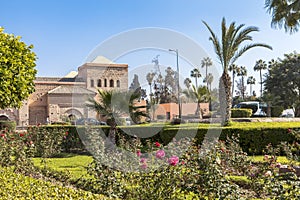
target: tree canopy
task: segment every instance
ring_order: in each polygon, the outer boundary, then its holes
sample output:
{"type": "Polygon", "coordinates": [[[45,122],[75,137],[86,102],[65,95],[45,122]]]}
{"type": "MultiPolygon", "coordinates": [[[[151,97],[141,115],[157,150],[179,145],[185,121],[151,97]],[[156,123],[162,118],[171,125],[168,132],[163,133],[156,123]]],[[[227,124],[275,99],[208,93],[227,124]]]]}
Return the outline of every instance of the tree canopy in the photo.
{"type": "Polygon", "coordinates": [[[283,59],[280,59],[269,66],[268,74],[266,75],[265,86],[265,94],[271,95],[277,99],[277,105],[280,105],[286,108],[292,107],[292,106],[296,108],[297,112],[296,113],[299,117],[300,111],[300,67],[299,69],[300,63],[300,54],[295,53],[285,54],[283,59]]]}
{"type": "Polygon", "coordinates": [[[37,72],[35,68],[36,54],[32,51],[33,45],[27,45],[21,41],[21,36],[15,36],[11,34],[4,33],[4,29],[0,27],[0,92],[0,108],[2,109],[10,107],[18,108],[22,105],[22,101],[28,98],[28,97],[34,90],[34,82],[35,76],[37,72]]]}

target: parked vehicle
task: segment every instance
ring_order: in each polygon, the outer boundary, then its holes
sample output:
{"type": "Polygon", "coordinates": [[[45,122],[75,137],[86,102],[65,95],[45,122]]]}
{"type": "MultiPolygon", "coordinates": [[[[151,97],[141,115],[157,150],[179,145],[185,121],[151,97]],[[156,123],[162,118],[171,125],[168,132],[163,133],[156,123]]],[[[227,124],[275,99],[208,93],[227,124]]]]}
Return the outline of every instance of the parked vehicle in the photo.
{"type": "Polygon", "coordinates": [[[252,109],[252,117],[263,117],[267,116],[266,112],[265,112],[267,108],[267,104],[262,102],[254,101],[248,101],[246,102],[241,102],[234,107],[237,108],[247,108],[252,109]]]}
{"type": "Polygon", "coordinates": [[[75,125],[107,125],[106,122],[100,121],[96,120],[98,119],[90,118],[80,118],[82,119],[77,119],[79,120],[75,121],[75,125]]]}

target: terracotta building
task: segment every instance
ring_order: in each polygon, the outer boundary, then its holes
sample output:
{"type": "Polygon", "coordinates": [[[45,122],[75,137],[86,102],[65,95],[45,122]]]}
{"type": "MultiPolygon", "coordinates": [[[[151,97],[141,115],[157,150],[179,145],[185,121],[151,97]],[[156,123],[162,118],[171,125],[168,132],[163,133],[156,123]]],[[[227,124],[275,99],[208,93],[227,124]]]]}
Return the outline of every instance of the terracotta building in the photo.
{"type": "Polygon", "coordinates": [[[74,117],[78,118],[87,117],[95,117],[95,113],[87,108],[86,108],[85,103],[87,99],[96,95],[97,89],[111,90],[110,89],[128,90],[128,65],[115,63],[102,56],[98,56],[91,63],[86,63],[79,67],[77,72],[72,72],[64,77],[37,77],[35,81],[35,92],[31,94],[27,100],[23,102],[23,106],[19,109],[8,109],[0,110],[0,120],[7,119],[17,122],[17,126],[23,126],[41,124],[45,124],[49,122],[53,122],[62,121],[68,118],[74,117]]]}

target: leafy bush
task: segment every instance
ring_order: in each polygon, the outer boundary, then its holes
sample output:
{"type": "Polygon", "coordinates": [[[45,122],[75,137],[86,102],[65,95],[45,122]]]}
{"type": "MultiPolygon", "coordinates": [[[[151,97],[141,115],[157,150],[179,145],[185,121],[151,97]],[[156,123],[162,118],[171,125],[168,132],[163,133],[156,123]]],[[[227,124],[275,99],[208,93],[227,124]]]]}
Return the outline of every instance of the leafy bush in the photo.
{"type": "Polygon", "coordinates": [[[279,117],[282,113],[284,109],[282,106],[272,106],[271,109],[271,117],[279,117]]]}
{"type": "Polygon", "coordinates": [[[14,121],[0,121],[0,130],[2,130],[6,129],[12,131],[14,131],[16,128],[16,122],[14,121]]]}
{"type": "Polygon", "coordinates": [[[252,113],[252,109],[238,108],[233,108],[235,109],[231,109],[231,117],[234,118],[247,118],[251,117],[252,113]]]}

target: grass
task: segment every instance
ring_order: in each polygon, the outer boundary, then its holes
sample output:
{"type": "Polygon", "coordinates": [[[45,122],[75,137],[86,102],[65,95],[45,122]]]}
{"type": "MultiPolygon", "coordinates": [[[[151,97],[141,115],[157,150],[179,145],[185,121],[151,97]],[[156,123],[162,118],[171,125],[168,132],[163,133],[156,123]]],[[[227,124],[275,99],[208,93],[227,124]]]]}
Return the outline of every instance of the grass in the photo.
{"type": "MultiPolygon", "coordinates": [[[[83,155],[69,154],[60,154],[62,155],[58,158],[47,158],[46,161],[47,166],[56,171],[68,171],[74,179],[79,178],[83,176],[87,177],[88,176],[86,168],[92,161],[92,157],[90,156],[83,155]]],[[[34,165],[38,167],[42,167],[41,158],[33,158],[34,165]]]]}

